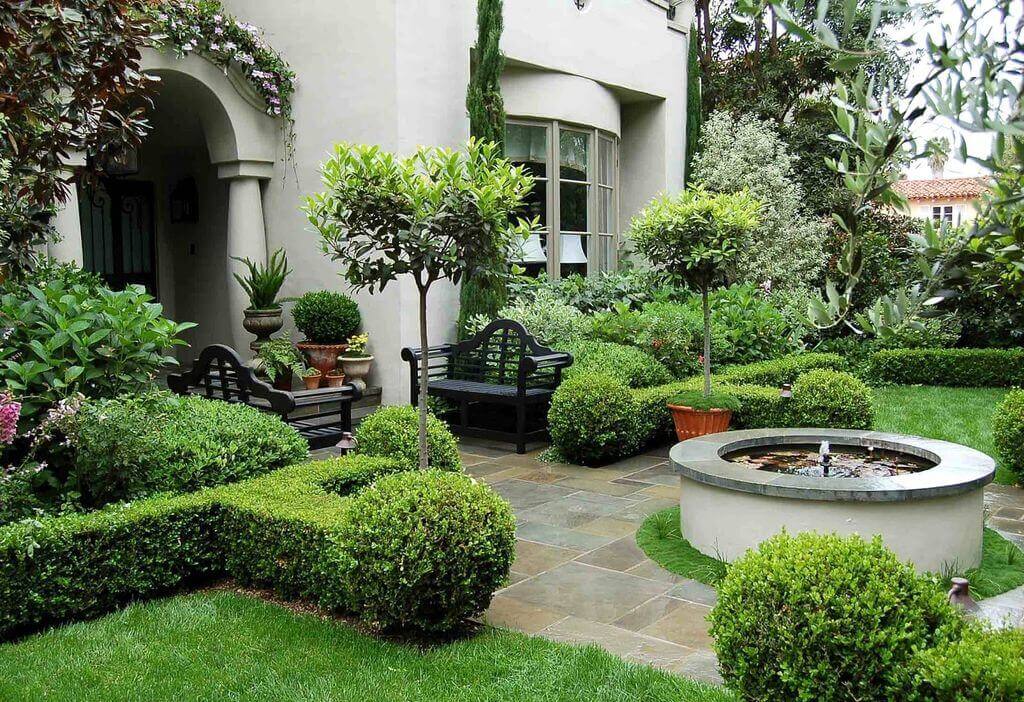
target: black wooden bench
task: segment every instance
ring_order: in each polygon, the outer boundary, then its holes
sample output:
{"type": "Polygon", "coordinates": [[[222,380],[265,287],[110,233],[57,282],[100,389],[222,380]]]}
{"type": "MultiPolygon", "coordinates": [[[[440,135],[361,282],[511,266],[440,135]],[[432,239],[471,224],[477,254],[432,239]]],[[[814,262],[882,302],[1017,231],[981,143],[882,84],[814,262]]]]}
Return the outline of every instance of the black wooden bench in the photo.
{"type": "MultiPolygon", "coordinates": [[[[571,354],[553,350],[538,343],[520,323],[502,318],[491,323],[474,337],[462,342],[429,347],[427,357],[428,375],[428,395],[450,400],[458,404],[458,413],[451,423],[453,431],[460,435],[514,442],[518,453],[525,453],[526,441],[543,440],[547,436],[546,411],[552,395],[561,381],[562,369],[574,362],[571,354]],[[471,407],[474,415],[479,414],[479,404],[515,407],[514,429],[508,430],[483,427],[470,421],[471,407]],[[528,422],[530,409],[541,415],[538,426],[530,430],[528,422]]],[[[423,356],[421,348],[403,348],[401,357],[411,365],[410,400],[413,405],[417,405],[420,366],[423,356]]]]}
{"type": "Polygon", "coordinates": [[[275,389],[257,377],[255,373],[232,348],[222,345],[212,345],[204,348],[189,371],[170,375],[167,380],[168,388],[180,395],[194,394],[230,402],[245,404],[267,412],[276,414],[306,439],[311,449],[323,448],[336,444],[344,433],[352,430],[352,402],[361,398],[361,392],[353,385],[345,385],[339,388],[324,388],[289,392],[275,389]]]}

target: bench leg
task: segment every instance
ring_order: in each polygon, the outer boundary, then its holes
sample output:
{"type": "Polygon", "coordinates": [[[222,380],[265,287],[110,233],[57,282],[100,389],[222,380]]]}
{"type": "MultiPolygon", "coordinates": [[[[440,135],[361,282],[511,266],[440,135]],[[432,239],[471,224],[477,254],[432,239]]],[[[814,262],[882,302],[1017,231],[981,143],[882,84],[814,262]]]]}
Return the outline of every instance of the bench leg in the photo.
{"type": "Polygon", "coordinates": [[[469,404],[467,400],[461,400],[459,410],[459,419],[461,427],[469,427],[469,414],[468,410],[469,404]]]}
{"type": "Polygon", "coordinates": [[[516,412],[516,431],[517,435],[516,450],[516,454],[524,454],[526,451],[525,437],[526,429],[526,405],[521,403],[517,405],[516,412]]]}

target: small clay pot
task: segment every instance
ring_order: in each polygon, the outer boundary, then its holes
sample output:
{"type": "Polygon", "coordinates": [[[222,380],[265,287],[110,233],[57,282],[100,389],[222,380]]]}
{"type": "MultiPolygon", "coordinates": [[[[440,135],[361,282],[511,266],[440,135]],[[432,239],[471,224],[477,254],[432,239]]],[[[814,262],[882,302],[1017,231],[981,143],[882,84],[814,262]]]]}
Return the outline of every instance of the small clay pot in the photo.
{"type": "Polygon", "coordinates": [[[671,411],[678,441],[681,441],[703,435],[727,431],[731,422],[732,410],[722,409],[696,410],[690,407],[669,404],[668,407],[671,411]]]}
{"type": "Polygon", "coordinates": [[[319,388],[323,377],[319,372],[314,375],[307,375],[303,376],[304,384],[305,382],[306,389],[310,390],[319,388]]]}
{"type": "Polygon", "coordinates": [[[339,371],[335,371],[330,373],[326,374],[325,378],[327,386],[337,388],[343,386],[346,378],[345,374],[339,371]]]}

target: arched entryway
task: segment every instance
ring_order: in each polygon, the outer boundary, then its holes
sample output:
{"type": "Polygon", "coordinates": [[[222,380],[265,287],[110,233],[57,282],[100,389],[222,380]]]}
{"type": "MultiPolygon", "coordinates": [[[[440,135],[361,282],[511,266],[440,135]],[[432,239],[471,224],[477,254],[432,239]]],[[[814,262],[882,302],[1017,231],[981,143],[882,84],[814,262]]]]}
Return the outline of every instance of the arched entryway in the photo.
{"type": "Polygon", "coordinates": [[[266,261],[267,251],[261,191],[272,177],[281,134],[277,122],[263,112],[261,101],[240,77],[224,72],[198,55],[177,58],[171,53],[146,50],[142,69],[160,80],[150,118],[153,127],[138,153],[94,186],[82,188],[57,216],[55,224],[63,239],[50,247],[50,254],[104,274],[114,284],[143,283],[152,289],[170,317],[200,324],[188,337],[194,348],[217,342],[244,348],[248,338],[241,326],[241,311],[249,303],[231,274],[239,268],[232,256],[266,261]]]}

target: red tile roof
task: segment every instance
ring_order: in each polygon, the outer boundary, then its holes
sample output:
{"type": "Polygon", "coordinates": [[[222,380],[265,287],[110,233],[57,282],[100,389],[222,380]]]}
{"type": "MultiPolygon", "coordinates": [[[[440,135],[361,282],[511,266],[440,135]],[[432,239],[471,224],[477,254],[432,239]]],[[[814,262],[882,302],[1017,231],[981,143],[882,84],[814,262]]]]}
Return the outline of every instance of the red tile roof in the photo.
{"type": "Polygon", "coordinates": [[[896,183],[895,187],[898,192],[909,200],[931,200],[942,199],[975,198],[989,189],[989,178],[981,177],[913,180],[903,180],[896,183]]]}

